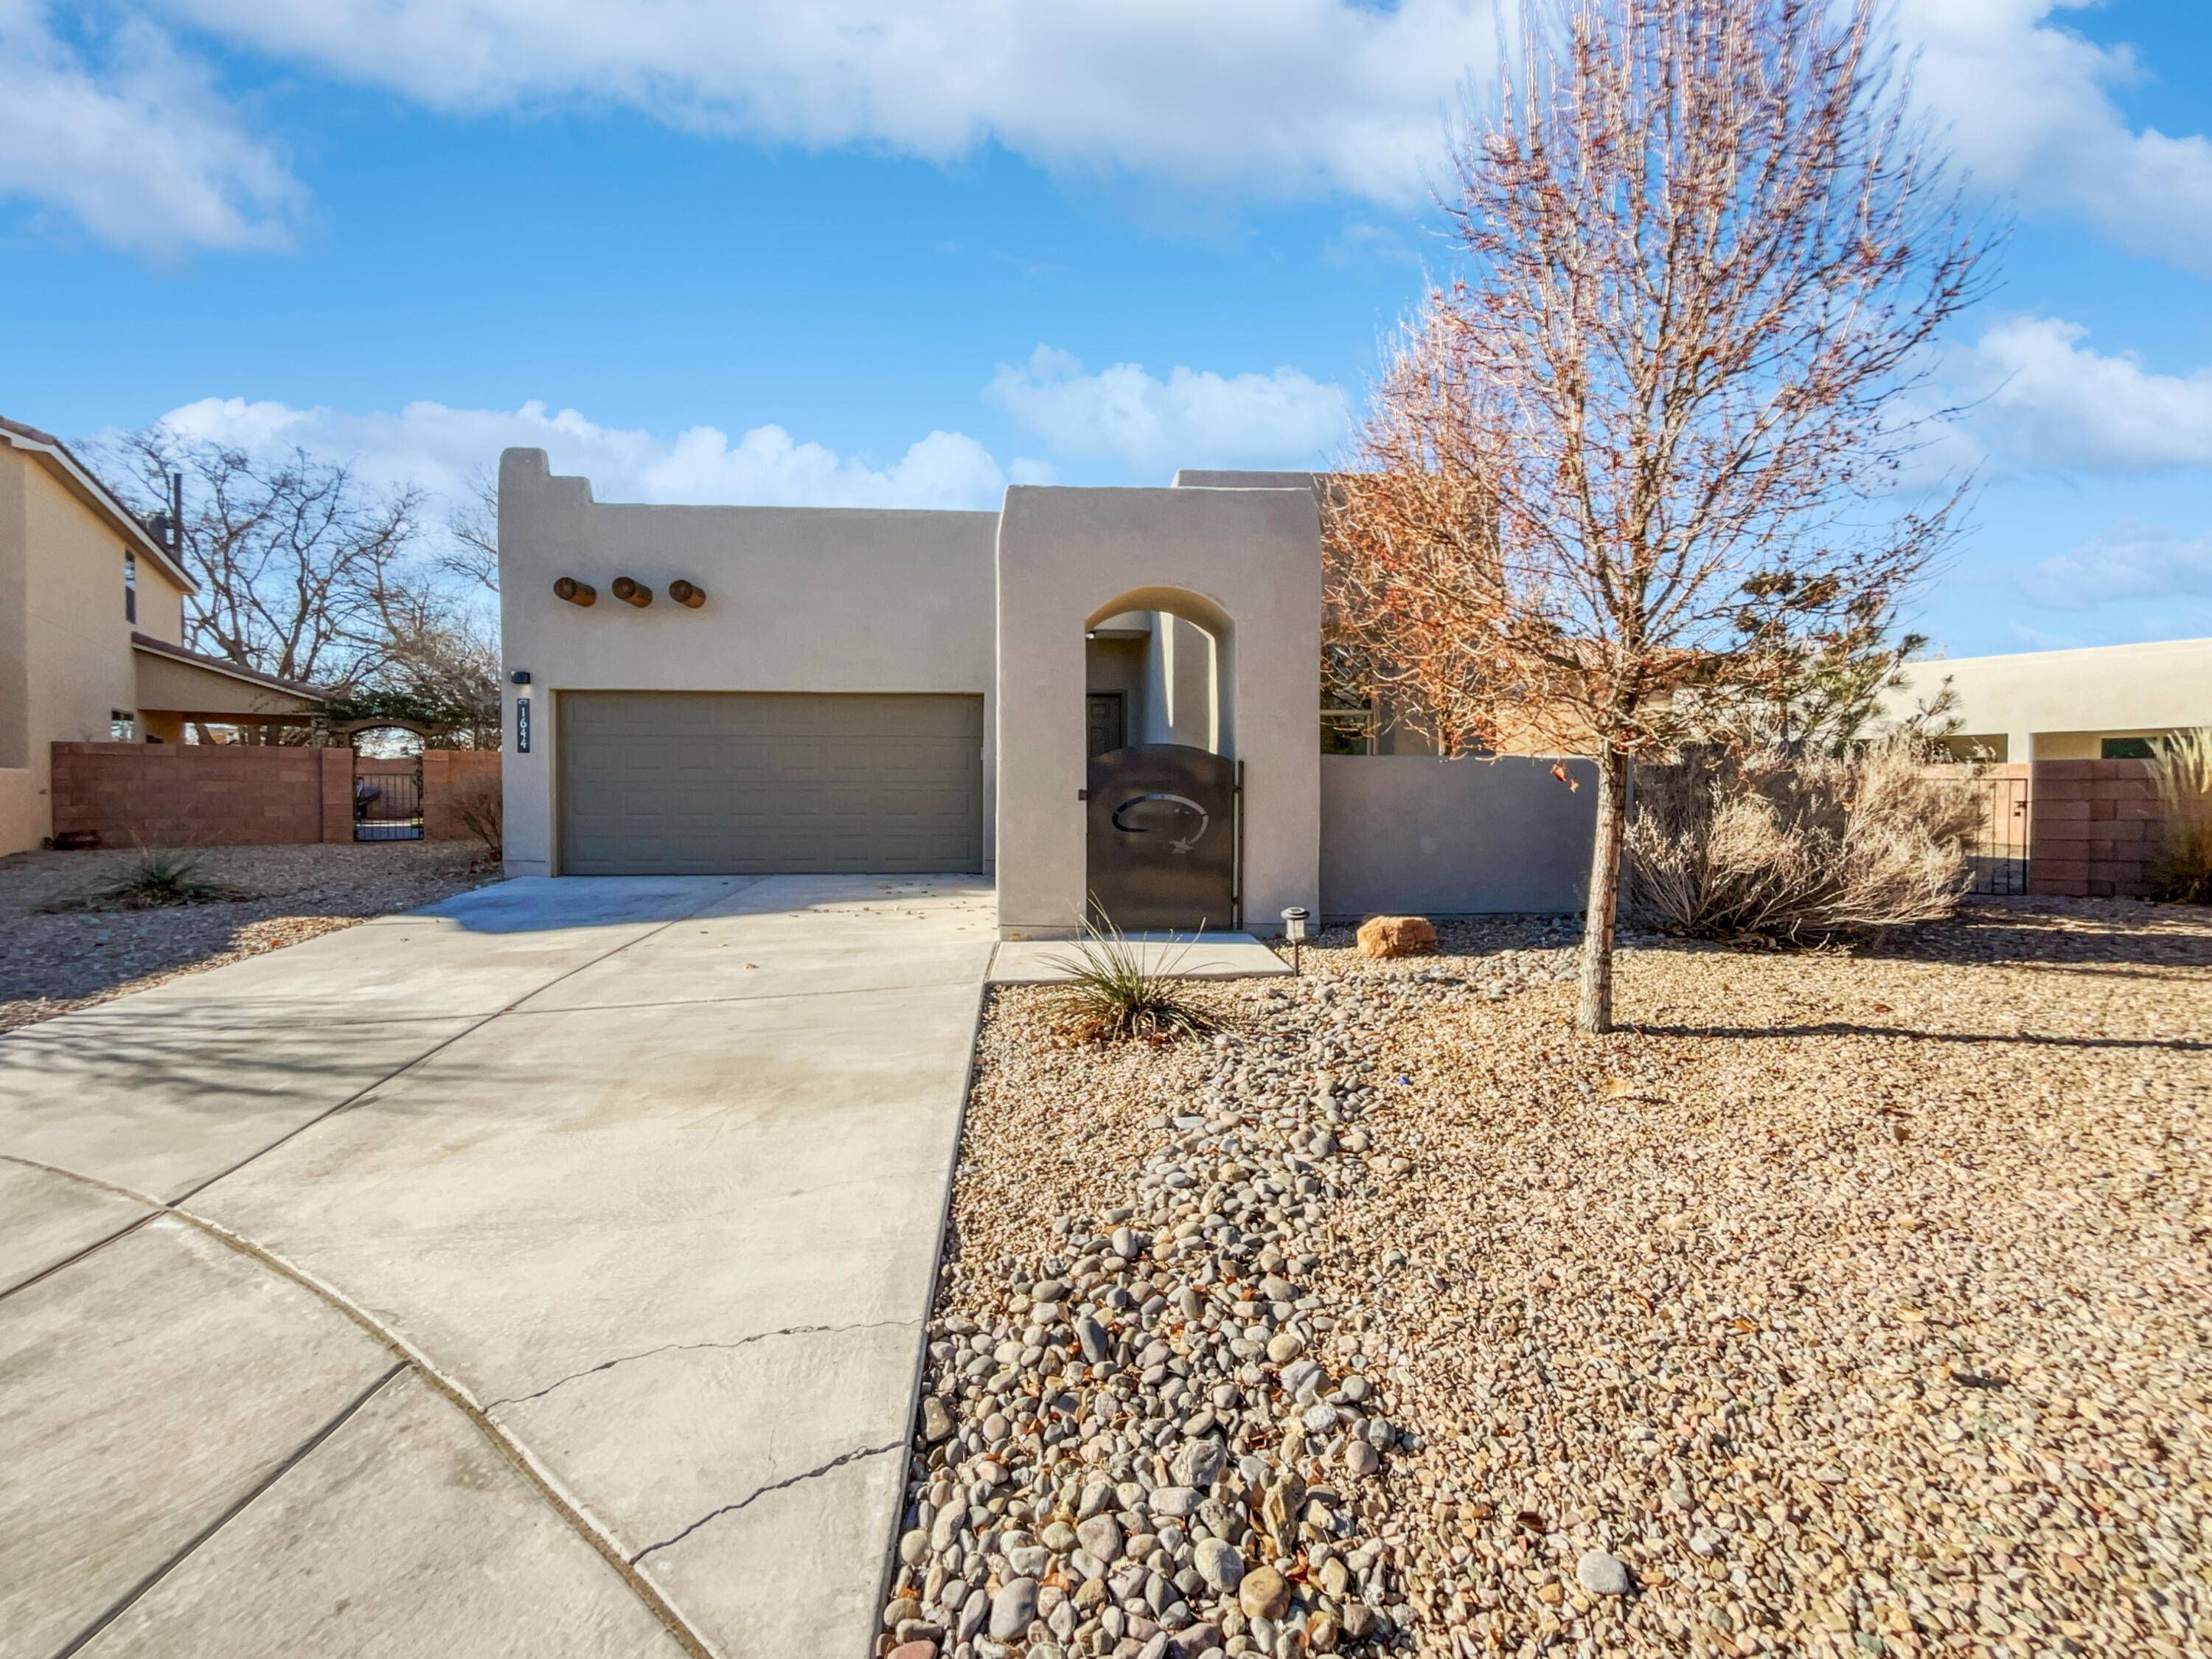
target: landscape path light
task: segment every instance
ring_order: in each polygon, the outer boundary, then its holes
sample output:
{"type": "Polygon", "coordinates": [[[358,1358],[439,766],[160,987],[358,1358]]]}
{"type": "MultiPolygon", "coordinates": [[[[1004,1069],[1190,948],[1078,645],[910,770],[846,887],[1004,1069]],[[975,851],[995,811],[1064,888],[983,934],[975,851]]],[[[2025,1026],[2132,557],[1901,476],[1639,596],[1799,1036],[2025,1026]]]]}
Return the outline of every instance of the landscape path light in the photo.
{"type": "Polygon", "coordinates": [[[1282,910],[1281,917],[1285,927],[1285,934],[1292,947],[1292,962],[1294,975],[1299,972],[1299,948],[1305,936],[1309,913],[1304,908],[1294,906],[1282,910]]]}

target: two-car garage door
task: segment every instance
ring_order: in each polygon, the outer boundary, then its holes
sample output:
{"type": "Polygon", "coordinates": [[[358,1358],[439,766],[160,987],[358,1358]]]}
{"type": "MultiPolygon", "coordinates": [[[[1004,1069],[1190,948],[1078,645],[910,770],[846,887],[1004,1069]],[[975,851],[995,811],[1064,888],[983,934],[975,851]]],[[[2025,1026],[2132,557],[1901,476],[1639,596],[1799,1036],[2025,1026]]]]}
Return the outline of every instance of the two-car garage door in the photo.
{"type": "Polygon", "coordinates": [[[557,722],[562,869],[569,874],[967,872],[981,871],[983,699],[974,696],[617,692],[561,693],[557,722]]]}

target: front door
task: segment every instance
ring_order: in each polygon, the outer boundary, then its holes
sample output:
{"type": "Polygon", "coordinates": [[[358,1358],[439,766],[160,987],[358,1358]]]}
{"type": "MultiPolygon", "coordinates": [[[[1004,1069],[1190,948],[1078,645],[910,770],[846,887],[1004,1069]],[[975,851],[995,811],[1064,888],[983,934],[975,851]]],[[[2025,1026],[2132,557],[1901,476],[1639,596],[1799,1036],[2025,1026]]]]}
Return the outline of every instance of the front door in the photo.
{"type": "Polygon", "coordinates": [[[1086,857],[1091,920],[1127,932],[1224,930],[1237,927],[1237,763],[1207,750],[1171,744],[1121,747],[1090,760],[1086,857]]]}
{"type": "Polygon", "coordinates": [[[1087,699],[1087,756],[1093,759],[1124,746],[1126,740],[1125,694],[1117,691],[1088,693],[1087,699]]]}

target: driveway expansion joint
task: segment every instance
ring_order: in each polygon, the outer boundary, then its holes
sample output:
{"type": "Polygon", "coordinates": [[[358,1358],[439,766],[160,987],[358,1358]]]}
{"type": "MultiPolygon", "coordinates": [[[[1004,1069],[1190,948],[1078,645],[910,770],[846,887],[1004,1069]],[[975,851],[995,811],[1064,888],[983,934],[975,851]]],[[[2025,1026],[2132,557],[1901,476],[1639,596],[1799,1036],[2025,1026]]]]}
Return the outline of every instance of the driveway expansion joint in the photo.
{"type": "Polygon", "coordinates": [[[53,1659],[68,1659],[86,1646],[346,1424],[377,1395],[410,1367],[404,1358],[390,1366],[290,1453],[280,1460],[259,1481],[134,1586],[56,1653],[53,1659]]]}
{"type": "Polygon", "coordinates": [[[634,1567],[647,1555],[673,1546],[715,1519],[742,1510],[764,1496],[819,1478],[848,1463],[903,1449],[908,1443],[903,1437],[879,1446],[859,1448],[841,1455],[811,1469],[759,1487],[742,1499],[714,1509],[669,1538],[647,1547],[629,1559],[634,1567]]]}
{"type": "Polygon", "coordinates": [[[481,1408],[486,1413],[544,1397],[572,1382],[664,1352],[711,1350],[734,1351],[763,1340],[788,1336],[841,1334],[870,1329],[918,1328],[925,1322],[912,1319],[877,1321],[839,1325],[799,1325],[757,1334],[732,1341],[702,1341],[665,1344],[635,1353],[619,1356],[568,1374],[532,1393],[492,1400],[481,1408]]]}

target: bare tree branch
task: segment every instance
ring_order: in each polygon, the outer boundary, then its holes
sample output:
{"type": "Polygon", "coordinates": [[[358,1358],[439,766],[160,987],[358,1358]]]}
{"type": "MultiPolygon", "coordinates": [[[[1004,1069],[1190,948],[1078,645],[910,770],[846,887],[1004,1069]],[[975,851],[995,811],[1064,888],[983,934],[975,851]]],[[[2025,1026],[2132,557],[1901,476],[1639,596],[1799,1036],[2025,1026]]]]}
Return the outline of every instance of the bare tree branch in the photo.
{"type": "Polygon", "coordinates": [[[1610,1029],[1612,941],[1630,760],[1729,735],[1752,715],[1879,648],[1902,597],[1944,544],[1962,486],[1902,507],[1897,481],[1920,439],[1899,398],[1923,382],[1938,331],[1975,296],[1983,251],[1908,116],[1908,86],[1866,0],[1529,0],[1492,103],[1469,116],[1458,151],[1453,214],[1469,274],[1431,293],[1387,362],[1358,444],[1358,468],[1337,477],[1327,500],[1331,632],[1426,719],[1447,753],[1530,741],[1595,755],[1601,772],[1580,1022],[1610,1029]]]}

